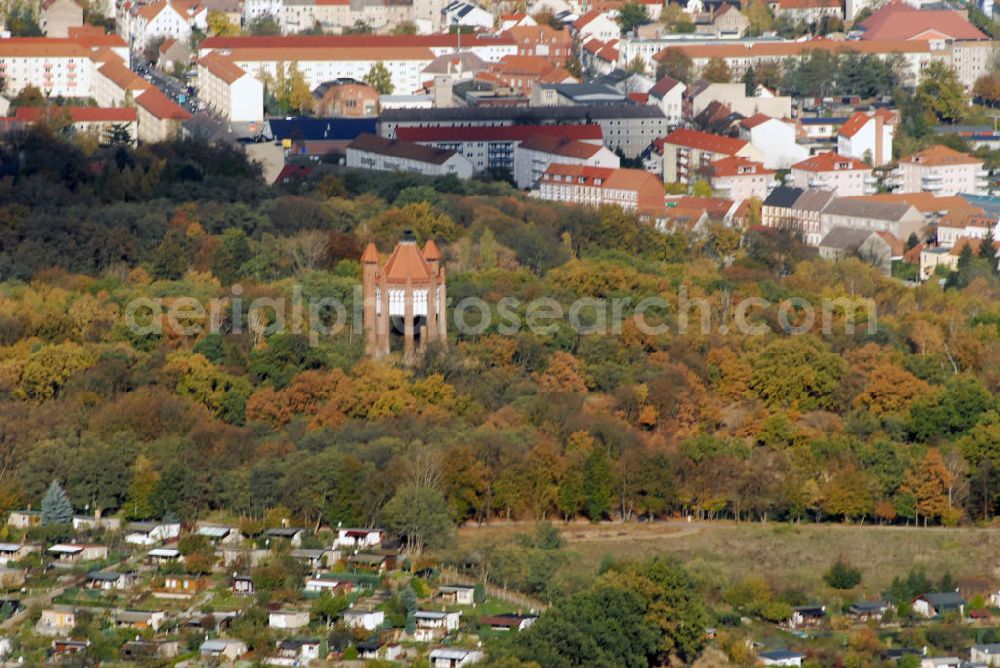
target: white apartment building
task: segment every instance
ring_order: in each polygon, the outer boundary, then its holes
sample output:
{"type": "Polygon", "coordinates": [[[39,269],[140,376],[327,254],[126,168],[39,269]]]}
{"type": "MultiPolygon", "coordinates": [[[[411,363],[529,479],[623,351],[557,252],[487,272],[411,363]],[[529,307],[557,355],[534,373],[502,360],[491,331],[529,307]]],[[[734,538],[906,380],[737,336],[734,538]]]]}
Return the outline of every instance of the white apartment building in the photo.
{"type": "Polygon", "coordinates": [[[761,162],[755,162],[739,156],[732,156],[711,162],[711,187],[720,196],[731,200],[736,203],[753,198],[764,201],[772,189],[778,185],[775,179],[775,171],[767,168],[761,162]]]}
{"type": "Polygon", "coordinates": [[[856,159],[830,152],[811,157],[791,166],[788,184],[796,188],[832,190],[838,197],[860,196],[874,193],[876,189],[876,182],[870,166],[856,159]]]}
{"type": "Polygon", "coordinates": [[[548,135],[537,135],[524,140],[514,146],[514,180],[519,189],[528,189],[534,186],[551,164],[556,163],[609,168],[620,168],[620,157],[603,145],[588,142],[548,135]]]}
{"type": "Polygon", "coordinates": [[[684,83],[669,77],[664,77],[655,83],[648,91],[649,102],[659,107],[671,126],[679,124],[683,117],[684,94],[687,87],[684,83]]]}
{"type": "Polygon", "coordinates": [[[891,173],[890,182],[895,187],[894,192],[902,193],[929,192],[937,196],[947,196],[959,194],[986,194],[988,189],[988,172],[983,169],[983,161],[974,157],[941,145],[936,145],[900,160],[897,168],[891,173]]]}
{"type": "Polygon", "coordinates": [[[190,40],[193,25],[203,30],[207,25],[207,11],[190,3],[175,2],[171,0],[161,0],[150,4],[137,6],[132,9],[127,28],[127,35],[134,51],[141,52],[148,43],[158,38],[172,38],[186,43],[190,40]]]}
{"type": "Polygon", "coordinates": [[[440,149],[411,142],[383,138],[370,134],[361,134],[346,147],[346,165],[351,168],[378,171],[414,172],[429,176],[442,176],[453,175],[460,179],[470,179],[473,174],[473,166],[466,157],[454,151],[440,149]]]}
{"type": "Polygon", "coordinates": [[[606,42],[619,39],[621,35],[621,28],[618,22],[607,13],[595,9],[583,14],[571,27],[575,38],[582,44],[594,39],[606,42]]]}
{"type": "Polygon", "coordinates": [[[809,150],[796,142],[796,128],[793,122],[776,118],[763,114],[756,114],[742,120],[740,124],[740,137],[747,141],[758,150],[763,157],[763,165],[769,169],[786,169],[809,156],[809,150]]]}
{"type": "Polygon", "coordinates": [[[857,111],[839,129],[837,137],[839,154],[868,162],[875,167],[881,166],[891,162],[894,133],[897,115],[893,110],[881,109],[874,112],[857,111]]]}
{"type": "Polygon", "coordinates": [[[198,61],[198,90],[200,100],[227,120],[237,122],[253,122],[262,121],[264,116],[263,110],[264,87],[261,81],[238,66],[229,59],[217,53],[211,53],[198,61]]]}
{"type": "Polygon", "coordinates": [[[625,210],[644,214],[661,215],[665,210],[665,200],[662,183],[652,174],[644,170],[602,168],[554,163],[550,165],[539,180],[538,187],[532,194],[542,199],[590,206],[615,205],[625,210]]]}
{"type": "Polygon", "coordinates": [[[77,97],[82,98],[90,97],[93,89],[94,66],[89,49],[71,39],[21,38],[0,39],[0,77],[5,83],[4,94],[15,95],[28,85],[34,86],[49,96],[77,97]]]}

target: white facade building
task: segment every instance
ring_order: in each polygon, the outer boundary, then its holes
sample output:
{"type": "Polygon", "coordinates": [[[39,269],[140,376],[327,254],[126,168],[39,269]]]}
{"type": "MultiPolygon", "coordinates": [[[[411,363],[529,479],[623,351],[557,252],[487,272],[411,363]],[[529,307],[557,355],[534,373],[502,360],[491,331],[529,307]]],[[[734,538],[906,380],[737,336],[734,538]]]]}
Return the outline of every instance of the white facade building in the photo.
{"type": "Polygon", "coordinates": [[[228,59],[217,53],[212,53],[198,61],[198,90],[201,101],[221,115],[226,120],[237,122],[255,122],[263,120],[264,92],[263,83],[228,59]]]}
{"type": "Polygon", "coordinates": [[[988,187],[988,172],[983,169],[984,161],[941,145],[936,145],[900,160],[897,168],[891,173],[891,183],[898,193],[929,192],[937,196],[947,196],[959,194],[986,194],[988,187]]]}
{"type": "Polygon", "coordinates": [[[892,161],[892,149],[896,118],[896,112],[884,109],[880,109],[873,113],[860,111],[851,116],[839,129],[837,137],[839,154],[868,162],[874,167],[885,165],[892,161]]]}
{"type": "Polygon", "coordinates": [[[369,134],[362,134],[348,145],[346,151],[346,165],[351,168],[378,171],[389,171],[412,172],[430,176],[440,176],[453,175],[461,179],[470,179],[474,173],[472,163],[463,155],[450,150],[444,150],[411,142],[388,139],[369,134]]]}
{"type": "Polygon", "coordinates": [[[549,166],[553,163],[580,165],[595,167],[616,168],[620,167],[620,157],[606,147],[594,143],[543,135],[539,135],[522,141],[514,147],[514,180],[519,189],[529,189],[535,185],[549,166]]]}
{"type": "Polygon", "coordinates": [[[786,169],[808,157],[809,153],[808,149],[796,143],[796,129],[793,123],[761,114],[756,114],[740,122],[740,136],[756,148],[763,157],[763,165],[769,169],[786,169]]]}
{"type": "Polygon", "coordinates": [[[48,96],[79,97],[90,97],[93,89],[94,64],[89,50],[79,43],[70,39],[9,38],[0,40],[0,77],[5,83],[5,95],[15,95],[27,86],[34,86],[48,96]]]}
{"type": "Polygon", "coordinates": [[[871,167],[857,159],[845,157],[831,152],[810,157],[791,166],[789,185],[800,188],[832,190],[839,197],[859,196],[875,193],[876,183],[872,173],[871,167]]]}

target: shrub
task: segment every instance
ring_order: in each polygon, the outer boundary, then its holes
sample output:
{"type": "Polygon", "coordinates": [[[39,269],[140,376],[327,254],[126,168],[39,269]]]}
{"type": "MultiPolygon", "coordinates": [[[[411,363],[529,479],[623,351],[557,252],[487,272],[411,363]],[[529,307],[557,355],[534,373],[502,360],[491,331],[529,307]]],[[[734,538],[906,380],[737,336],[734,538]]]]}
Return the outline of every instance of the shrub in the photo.
{"type": "Polygon", "coordinates": [[[861,571],[848,563],[842,559],[838,559],[824,576],[824,581],[830,586],[836,589],[846,590],[854,587],[861,583],[862,579],[861,571]]]}

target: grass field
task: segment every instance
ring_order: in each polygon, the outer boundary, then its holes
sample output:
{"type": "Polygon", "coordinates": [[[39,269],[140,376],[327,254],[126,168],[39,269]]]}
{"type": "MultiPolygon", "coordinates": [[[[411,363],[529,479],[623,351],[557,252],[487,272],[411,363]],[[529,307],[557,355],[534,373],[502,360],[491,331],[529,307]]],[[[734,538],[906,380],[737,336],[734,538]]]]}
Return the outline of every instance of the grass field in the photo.
{"type": "MultiPolygon", "coordinates": [[[[692,523],[675,522],[651,524],[560,525],[571,556],[571,566],[593,573],[607,554],[617,559],[644,559],[657,555],[674,554],[695,571],[711,576],[714,581],[730,582],[750,574],[765,575],[775,589],[797,588],[814,595],[827,590],[821,576],[840,555],[862,570],[864,579],[855,595],[875,596],[882,592],[896,575],[904,575],[914,566],[923,566],[934,581],[948,570],[957,579],[986,585],[1000,580],[1000,530],[893,527],[824,524],[692,523]]],[[[531,531],[531,524],[463,528],[459,534],[461,542],[469,545],[491,534],[511,534],[531,531]]]]}

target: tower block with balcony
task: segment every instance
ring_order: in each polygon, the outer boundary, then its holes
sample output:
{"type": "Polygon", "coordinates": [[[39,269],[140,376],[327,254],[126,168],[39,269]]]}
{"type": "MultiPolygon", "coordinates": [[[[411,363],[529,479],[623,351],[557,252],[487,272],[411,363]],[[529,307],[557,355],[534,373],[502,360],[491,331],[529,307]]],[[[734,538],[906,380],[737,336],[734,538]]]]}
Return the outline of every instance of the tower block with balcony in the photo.
{"type": "Polygon", "coordinates": [[[401,334],[403,339],[403,363],[414,363],[418,354],[422,354],[429,342],[438,341],[447,346],[445,269],[441,264],[441,254],[433,240],[428,240],[422,251],[418,246],[412,233],[406,232],[383,265],[374,243],[369,243],[361,258],[363,270],[363,323],[366,340],[366,353],[376,358],[382,358],[389,354],[392,333],[401,334]]]}

